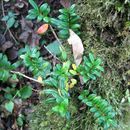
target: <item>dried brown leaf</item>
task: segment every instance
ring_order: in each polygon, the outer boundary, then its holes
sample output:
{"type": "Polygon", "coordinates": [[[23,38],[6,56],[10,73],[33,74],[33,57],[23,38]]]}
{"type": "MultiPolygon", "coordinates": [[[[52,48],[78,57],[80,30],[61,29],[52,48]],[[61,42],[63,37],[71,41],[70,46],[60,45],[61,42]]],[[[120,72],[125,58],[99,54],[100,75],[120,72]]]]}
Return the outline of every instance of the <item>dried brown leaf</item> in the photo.
{"type": "Polygon", "coordinates": [[[4,52],[8,49],[12,47],[13,45],[14,44],[10,41],[6,41],[2,46],[0,50],[2,50],[4,52]]]}
{"type": "Polygon", "coordinates": [[[80,38],[76,33],[71,30],[70,31],[70,36],[68,40],[68,42],[71,46],[72,44],[72,49],[75,62],[77,66],[81,63],[82,59],[82,57],[84,50],[83,44],[80,38]]]}
{"type": "Polygon", "coordinates": [[[28,43],[32,46],[35,46],[39,44],[39,41],[41,37],[37,34],[36,33],[32,28],[33,28],[33,23],[29,21],[26,21],[23,17],[21,21],[22,31],[24,31],[20,34],[19,39],[21,42],[28,43]]]}

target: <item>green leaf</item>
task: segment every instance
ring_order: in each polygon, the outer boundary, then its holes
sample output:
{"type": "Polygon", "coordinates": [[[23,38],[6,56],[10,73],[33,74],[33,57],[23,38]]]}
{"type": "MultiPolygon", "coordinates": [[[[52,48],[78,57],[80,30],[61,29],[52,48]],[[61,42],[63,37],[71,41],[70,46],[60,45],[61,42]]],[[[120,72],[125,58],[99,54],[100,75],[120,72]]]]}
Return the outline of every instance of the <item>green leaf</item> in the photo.
{"type": "Polygon", "coordinates": [[[65,78],[61,77],[60,77],[59,81],[59,85],[60,89],[65,89],[65,78]]]}
{"type": "Polygon", "coordinates": [[[104,68],[101,66],[97,66],[96,68],[101,71],[104,72],[104,68]]]}
{"type": "Polygon", "coordinates": [[[65,8],[63,9],[59,9],[59,12],[65,15],[69,12],[69,10],[65,8]]]}
{"type": "Polygon", "coordinates": [[[56,40],[55,41],[46,46],[47,50],[49,50],[52,54],[56,55],[60,55],[61,53],[60,47],[60,43],[56,40]]]}
{"type": "Polygon", "coordinates": [[[91,103],[93,102],[88,102],[90,101],[86,102],[85,102],[89,107],[94,105],[91,103]]]}
{"type": "Polygon", "coordinates": [[[44,22],[49,23],[50,23],[50,18],[49,17],[45,17],[43,18],[44,22]]]}
{"type": "Polygon", "coordinates": [[[44,92],[42,93],[48,94],[49,96],[49,94],[58,99],[59,97],[60,99],[59,93],[56,91],[52,89],[47,89],[42,91],[44,92]]]}
{"type": "Polygon", "coordinates": [[[39,22],[42,21],[43,17],[44,16],[40,15],[37,17],[37,21],[39,22]]]}
{"type": "Polygon", "coordinates": [[[9,18],[7,22],[8,29],[9,28],[10,28],[14,25],[15,21],[16,20],[12,17],[13,18],[9,18]]]}
{"type": "Polygon", "coordinates": [[[98,110],[94,107],[89,110],[94,113],[98,110]]]}
{"type": "Polygon", "coordinates": [[[30,14],[37,15],[38,13],[38,11],[34,9],[31,9],[27,12],[30,14]]]}
{"type": "Polygon", "coordinates": [[[36,18],[37,16],[34,14],[30,14],[26,16],[26,19],[28,19],[32,20],[36,18]]]}
{"type": "Polygon", "coordinates": [[[42,5],[41,4],[40,10],[43,15],[46,16],[50,13],[50,8],[48,4],[46,3],[42,5]]]}
{"type": "Polygon", "coordinates": [[[53,26],[58,26],[60,22],[58,22],[60,21],[54,18],[50,18],[50,21],[53,26]]]}
{"type": "Polygon", "coordinates": [[[43,3],[40,7],[40,10],[43,14],[44,12],[44,10],[45,12],[48,6],[48,4],[46,2],[44,5],[43,3]]]}
{"type": "Polygon", "coordinates": [[[77,72],[74,70],[70,70],[69,72],[73,75],[77,75],[77,72]]]}
{"type": "Polygon", "coordinates": [[[128,97],[128,101],[130,104],[130,97],[128,97]]]}
{"type": "Polygon", "coordinates": [[[49,78],[44,81],[46,85],[47,84],[49,86],[57,87],[58,85],[58,81],[53,78],[49,77],[51,78],[49,78]]]}
{"type": "Polygon", "coordinates": [[[9,100],[13,98],[12,94],[8,93],[6,93],[5,92],[4,97],[9,100]]]}
{"type": "Polygon", "coordinates": [[[59,106],[56,106],[51,109],[55,112],[58,112],[59,110],[59,106]]]}
{"type": "Polygon", "coordinates": [[[63,47],[60,47],[61,55],[61,59],[64,61],[68,60],[67,59],[67,54],[65,50],[63,49],[61,48],[63,47]]]}
{"type": "Polygon", "coordinates": [[[18,126],[23,126],[24,122],[23,117],[19,116],[17,119],[17,122],[18,126]]]}
{"type": "Polygon", "coordinates": [[[89,58],[91,62],[94,62],[95,58],[94,60],[94,55],[91,53],[89,53],[89,58]]]}
{"type": "Polygon", "coordinates": [[[6,110],[12,113],[12,112],[14,108],[14,103],[12,101],[8,101],[10,102],[5,103],[5,106],[6,110]]]}
{"type": "Polygon", "coordinates": [[[4,16],[1,20],[3,21],[7,21],[9,18],[9,16],[8,15],[4,16]]]}
{"type": "Polygon", "coordinates": [[[76,16],[71,19],[71,24],[76,24],[77,22],[80,18],[79,16],[76,16]]]}
{"type": "Polygon", "coordinates": [[[101,116],[101,114],[100,113],[95,111],[96,113],[94,115],[95,118],[97,118],[101,116]]]}
{"type": "Polygon", "coordinates": [[[100,65],[102,62],[100,58],[98,58],[97,60],[96,58],[95,65],[100,65]]]}
{"type": "Polygon", "coordinates": [[[73,14],[75,11],[75,7],[76,7],[74,3],[72,6],[71,4],[70,10],[73,14]]]}
{"type": "Polygon", "coordinates": [[[80,26],[79,24],[73,24],[75,25],[71,26],[71,29],[74,30],[81,27],[80,26]]]}
{"type": "Polygon", "coordinates": [[[67,22],[69,19],[69,17],[65,15],[61,14],[63,15],[59,15],[58,17],[59,19],[65,21],[63,22],[67,22]]]}
{"type": "Polygon", "coordinates": [[[32,87],[30,86],[26,86],[24,87],[20,90],[20,92],[21,98],[25,99],[29,98],[32,94],[32,87]]]}
{"type": "Polygon", "coordinates": [[[86,83],[89,79],[89,78],[84,76],[83,79],[84,83],[86,83]]]}
{"type": "Polygon", "coordinates": [[[35,0],[29,0],[29,2],[34,8],[34,9],[38,10],[38,6],[37,5],[34,1],[35,0]]]}
{"type": "Polygon", "coordinates": [[[59,37],[63,39],[65,39],[69,38],[69,30],[60,30],[59,33],[59,37]]]}
{"type": "Polygon", "coordinates": [[[45,103],[49,104],[50,103],[55,103],[55,98],[49,98],[47,99],[46,99],[45,103]]]}
{"type": "Polygon", "coordinates": [[[0,81],[4,82],[7,81],[10,76],[10,71],[14,69],[15,67],[12,65],[11,64],[8,60],[6,55],[3,55],[1,52],[0,54],[0,81]]]}

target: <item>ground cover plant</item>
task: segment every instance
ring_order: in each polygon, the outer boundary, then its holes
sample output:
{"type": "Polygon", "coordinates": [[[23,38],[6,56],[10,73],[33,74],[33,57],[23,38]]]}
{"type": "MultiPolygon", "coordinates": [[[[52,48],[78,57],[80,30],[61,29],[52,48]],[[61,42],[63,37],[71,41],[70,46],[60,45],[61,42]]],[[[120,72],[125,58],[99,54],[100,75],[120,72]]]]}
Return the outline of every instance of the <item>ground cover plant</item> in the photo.
{"type": "Polygon", "coordinates": [[[0,101],[1,105],[0,110],[0,129],[3,130],[9,129],[52,130],[91,130],[115,130],[113,129],[129,130],[129,105],[130,101],[129,82],[129,16],[129,1],[121,1],[117,0],[113,1],[104,0],[100,1],[100,0],[95,1],[91,0],[75,1],[64,0],[56,1],[51,0],[41,1],[27,0],[29,1],[10,1],[2,0],[0,5],[1,9],[0,42],[0,101]]]}

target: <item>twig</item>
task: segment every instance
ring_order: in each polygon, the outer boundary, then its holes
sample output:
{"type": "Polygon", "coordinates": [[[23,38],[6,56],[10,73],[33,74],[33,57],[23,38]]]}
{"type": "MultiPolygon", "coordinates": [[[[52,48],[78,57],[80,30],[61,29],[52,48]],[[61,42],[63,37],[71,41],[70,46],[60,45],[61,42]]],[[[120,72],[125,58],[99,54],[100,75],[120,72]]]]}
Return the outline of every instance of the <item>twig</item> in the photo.
{"type": "MultiPolygon", "coordinates": [[[[15,38],[12,33],[8,27],[7,23],[5,22],[7,29],[11,37],[12,37],[16,44],[18,44],[18,42],[15,38]]],[[[2,9],[3,17],[5,17],[5,13],[4,9],[3,0],[1,2],[2,9]]]]}
{"type": "Polygon", "coordinates": [[[61,60],[53,54],[52,53],[52,52],[48,50],[48,49],[44,44],[45,49],[56,59],[61,62],[61,60]]]}
{"type": "Polygon", "coordinates": [[[50,28],[57,41],[59,42],[62,47],[63,47],[61,42],[54,30],[52,26],[50,24],[50,28]]]}
{"type": "Polygon", "coordinates": [[[25,75],[26,74],[24,74],[20,72],[14,71],[10,71],[11,73],[19,75],[33,81],[43,85],[43,82],[41,82],[35,79],[25,75]]]}

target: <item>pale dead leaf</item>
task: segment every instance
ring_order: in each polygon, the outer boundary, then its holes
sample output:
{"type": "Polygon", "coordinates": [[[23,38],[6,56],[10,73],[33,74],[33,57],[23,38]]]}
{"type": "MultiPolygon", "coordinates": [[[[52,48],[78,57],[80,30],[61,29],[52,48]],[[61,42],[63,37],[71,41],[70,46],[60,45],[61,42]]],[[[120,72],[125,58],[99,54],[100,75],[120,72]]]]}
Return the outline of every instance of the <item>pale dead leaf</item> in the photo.
{"type": "Polygon", "coordinates": [[[43,82],[41,75],[40,77],[39,75],[37,79],[39,82],[43,82]]]}
{"type": "Polygon", "coordinates": [[[70,31],[70,36],[68,40],[68,42],[71,46],[72,45],[73,54],[75,62],[77,66],[81,63],[82,59],[82,57],[84,50],[83,44],[80,38],[76,33],[71,30],[70,31]]]}

